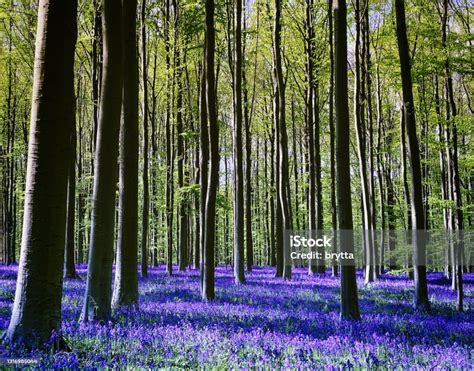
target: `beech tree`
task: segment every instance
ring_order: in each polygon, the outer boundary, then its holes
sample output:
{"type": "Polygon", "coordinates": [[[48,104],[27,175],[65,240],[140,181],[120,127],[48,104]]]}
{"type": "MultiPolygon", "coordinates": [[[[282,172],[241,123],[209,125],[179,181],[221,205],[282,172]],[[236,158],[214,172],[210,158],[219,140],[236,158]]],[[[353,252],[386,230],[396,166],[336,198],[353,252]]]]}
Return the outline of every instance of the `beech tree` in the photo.
{"type": "Polygon", "coordinates": [[[94,166],[94,183],[92,201],[88,267],[86,289],[81,317],[82,321],[95,320],[108,320],[111,316],[112,282],[112,274],[115,216],[115,206],[118,172],[117,166],[122,98],[122,5],[113,0],[104,0],[102,6],[103,54],[103,67],[97,136],[94,166]]]}
{"type": "MultiPolygon", "coordinates": [[[[350,182],[346,179],[350,179],[349,140],[350,140],[349,119],[348,94],[347,61],[347,9],[345,0],[337,0],[333,2],[334,18],[335,72],[336,142],[336,163],[337,187],[338,223],[341,234],[338,240],[342,251],[349,253],[354,253],[352,206],[350,182]]],[[[360,319],[358,300],[355,266],[354,261],[346,260],[341,267],[341,319],[360,319]]]]}
{"type": "Polygon", "coordinates": [[[426,247],[423,232],[419,233],[418,230],[423,230],[425,225],[424,217],[420,159],[418,139],[416,129],[415,111],[412,87],[412,82],[409,50],[406,27],[404,0],[395,0],[397,38],[401,72],[403,99],[403,113],[408,141],[411,177],[411,197],[412,235],[412,240],[414,259],[415,301],[415,306],[427,310],[429,310],[429,304],[426,273],[426,247]]]}
{"type": "MultiPolygon", "coordinates": [[[[219,177],[219,129],[217,119],[217,114],[215,84],[215,28],[214,17],[215,7],[214,0],[206,0],[205,5],[205,97],[206,106],[205,114],[208,130],[208,138],[202,138],[201,146],[203,153],[205,148],[209,148],[208,178],[206,184],[207,192],[206,190],[205,199],[200,201],[204,204],[204,211],[205,217],[204,221],[201,278],[202,286],[201,291],[203,300],[209,301],[214,299],[215,295],[214,288],[214,262],[216,222],[216,200],[219,177]]],[[[201,172],[204,172],[204,168],[201,168],[201,172]]],[[[205,186],[201,183],[201,187],[205,186]]]]}
{"type": "Polygon", "coordinates": [[[233,68],[234,76],[233,80],[234,112],[233,145],[233,157],[234,161],[233,172],[233,192],[234,215],[233,219],[234,229],[234,277],[237,284],[245,283],[244,268],[244,261],[245,257],[244,250],[244,196],[243,151],[242,129],[243,123],[242,88],[242,0],[235,0],[234,19],[234,36],[235,40],[234,51],[234,64],[233,68]]]}
{"type": "Polygon", "coordinates": [[[136,305],[138,301],[138,274],[137,270],[138,256],[138,152],[139,145],[138,122],[138,55],[136,30],[137,0],[123,0],[123,42],[122,46],[123,60],[123,85],[122,114],[120,130],[119,181],[118,230],[115,279],[112,303],[113,308],[123,305],[136,305]]]}
{"type": "Polygon", "coordinates": [[[25,196],[22,242],[16,290],[11,319],[5,335],[8,340],[30,346],[43,345],[54,331],[61,327],[61,307],[65,236],[68,174],[71,166],[71,139],[74,123],[74,57],[77,32],[77,1],[40,0],[38,10],[38,21],[36,39],[32,105],[25,196]]]}

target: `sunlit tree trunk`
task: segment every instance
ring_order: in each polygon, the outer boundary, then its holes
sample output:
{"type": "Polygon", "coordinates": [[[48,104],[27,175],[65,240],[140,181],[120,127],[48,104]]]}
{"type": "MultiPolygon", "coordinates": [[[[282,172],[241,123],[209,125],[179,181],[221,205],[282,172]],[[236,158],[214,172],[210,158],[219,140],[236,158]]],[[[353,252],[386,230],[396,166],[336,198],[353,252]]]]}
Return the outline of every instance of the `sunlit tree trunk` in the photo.
{"type": "MultiPolygon", "coordinates": [[[[278,202],[280,203],[282,219],[282,227],[281,234],[285,230],[289,230],[291,226],[288,193],[288,139],[287,135],[285,111],[286,106],[285,99],[285,88],[283,74],[281,40],[281,6],[282,8],[281,0],[274,0],[274,20],[273,29],[274,49],[273,54],[275,70],[275,79],[274,83],[277,87],[278,110],[276,111],[278,115],[278,125],[279,131],[278,136],[279,158],[279,167],[278,172],[279,182],[277,191],[278,193],[278,202]]],[[[286,279],[291,279],[291,269],[292,265],[290,257],[289,245],[282,243],[283,267],[283,277],[286,279]]]]}
{"type": "MultiPolygon", "coordinates": [[[[349,151],[350,139],[348,93],[347,62],[347,10],[345,0],[334,0],[333,5],[334,14],[335,56],[335,97],[336,119],[336,154],[338,221],[339,228],[342,232],[339,241],[342,250],[348,253],[354,253],[352,230],[353,226],[351,192],[350,181],[350,158],[349,151]]],[[[346,260],[341,267],[341,319],[360,319],[358,300],[355,266],[355,261],[346,260]]]]}
{"type": "Polygon", "coordinates": [[[74,122],[74,57],[77,29],[77,1],[41,0],[39,4],[35,56],[32,105],[26,181],[22,242],[15,297],[10,323],[5,335],[8,340],[30,346],[41,345],[48,340],[52,332],[59,329],[61,324],[61,306],[66,217],[67,183],[71,160],[71,138],[74,122]]]}
{"type": "Polygon", "coordinates": [[[104,0],[102,12],[103,46],[103,68],[100,105],[95,159],[94,182],[91,217],[91,231],[89,245],[89,262],[85,296],[81,319],[85,321],[90,320],[107,320],[111,317],[112,273],[114,238],[116,193],[118,172],[117,165],[122,95],[122,5],[113,0],[104,0]]]}
{"type": "Polygon", "coordinates": [[[138,305],[138,274],[137,270],[138,258],[138,163],[139,140],[138,119],[139,96],[138,54],[136,28],[137,6],[137,0],[122,0],[123,8],[123,88],[122,111],[120,134],[119,179],[119,198],[118,231],[115,280],[112,302],[113,307],[138,305]]]}
{"type": "Polygon", "coordinates": [[[234,258],[234,279],[236,284],[240,284],[245,282],[244,267],[244,261],[245,257],[244,250],[244,211],[243,146],[242,133],[243,117],[242,94],[242,0],[234,0],[234,56],[233,60],[234,64],[233,69],[234,75],[233,82],[234,116],[233,139],[233,214],[234,236],[233,246],[234,258]]]}
{"type": "Polygon", "coordinates": [[[149,112],[148,103],[148,66],[146,44],[146,0],[142,0],[141,9],[141,58],[143,94],[143,171],[142,175],[143,191],[142,229],[141,252],[141,273],[142,277],[148,277],[148,261],[149,217],[149,188],[148,169],[149,165],[148,154],[149,149],[148,136],[148,116],[149,112]]]}
{"type": "Polygon", "coordinates": [[[415,303],[416,307],[428,310],[429,306],[428,292],[426,274],[426,248],[423,234],[417,231],[422,231],[425,225],[424,217],[422,191],[420,158],[418,140],[416,130],[416,125],[412,87],[412,82],[409,50],[406,27],[404,0],[395,0],[397,38],[401,72],[405,124],[407,133],[411,175],[411,191],[412,195],[411,202],[412,224],[413,231],[412,235],[412,239],[414,259],[415,303]]]}
{"type": "Polygon", "coordinates": [[[208,136],[207,140],[209,151],[209,166],[205,206],[204,241],[202,255],[202,296],[205,301],[213,300],[215,296],[214,289],[214,262],[216,222],[216,200],[219,177],[219,129],[217,119],[215,72],[215,27],[214,18],[215,6],[213,0],[206,0],[205,5],[205,33],[206,37],[205,48],[205,78],[206,82],[205,97],[207,114],[208,136]]]}

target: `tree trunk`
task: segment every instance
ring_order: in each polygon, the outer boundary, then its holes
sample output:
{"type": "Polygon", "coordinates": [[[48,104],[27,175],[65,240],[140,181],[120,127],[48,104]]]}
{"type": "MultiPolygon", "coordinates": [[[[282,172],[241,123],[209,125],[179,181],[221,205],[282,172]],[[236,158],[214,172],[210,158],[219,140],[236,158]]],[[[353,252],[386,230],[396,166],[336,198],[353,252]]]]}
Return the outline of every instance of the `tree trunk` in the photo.
{"type": "MultiPolygon", "coordinates": [[[[336,126],[337,190],[338,217],[339,229],[343,231],[339,239],[341,250],[348,253],[354,253],[352,230],[353,226],[350,182],[346,181],[350,178],[350,157],[349,152],[350,140],[348,94],[347,61],[347,10],[345,0],[335,0],[333,4],[334,12],[335,40],[335,92],[336,126]]],[[[341,319],[356,319],[360,318],[354,261],[346,260],[341,267],[341,319]]]]}
{"type": "Polygon", "coordinates": [[[425,224],[424,219],[420,159],[419,148],[416,130],[416,125],[412,87],[412,82],[409,49],[406,29],[404,0],[395,0],[397,35],[398,47],[400,62],[403,96],[405,123],[407,132],[411,174],[411,189],[412,197],[411,201],[412,221],[412,229],[413,227],[412,239],[414,259],[415,303],[416,307],[426,310],[429,310],[429,304],[426,273],[426,248],[424,239],[422,233],[417,233],[417,230],[423,230],[425,224]]]}
{"type": "Polygon", "coordinates": [[[365,93],[364,78],[363,69],[364,53],[361,52],[361,28],[362,18],[360,15],[360,9],[359,0],[355,0],[355,7],[356,30],[355,53],[354,102],[354,112],[357,141],[362,200],[364,248],[365,256],[365,284],[374,281],[372,227],[371,222],[372,218],[369,183],[367,176],[366,139],[365,112],[364,105],[365,93]]]}
{"type": "MultiPolygon", "coordinates": [[[[289,230],[291,227],[288,192],[288,140],[286,126],[285,107],[286,109],[285,96],[285,89],[283,76],[281,38],[281,0],[274,0],[274,26],[273,30],[274,46],[274,51],[275,79],[274,83],[277,87],[278,95],[278,112],[277,110],[278,117],[279,133],[278,137],[279,157],[279,164],[278,175],[279,179],[278,190],[278,197],[281,209],[282,221],[282,227],[281,234],[285,230],[289,230]]],[[[292,265],[290,257],[290,252],[288,244],[283,244],[282,248],[283,262],[283,277],[287,280],[291,279],[291,269],[292,265]]]]}
{"type": "Polygon", "coordinates": [[[53,331],[58,330],[61,324],[61,306],[66,216],[68,174],[71,160],[71,148],[70,141],[74,123],[74,56],[77,31],[77,3],[73,1],[41,0],[39,4],[36,43],[32,107],[26,183],[22,243],[16,290],[10,323],[5,335],[8,340],[28,346],[42,346],[49,338],[53,331]]]}
{"type": "Polygon", "coordinates": [[[149,148],[148,139],[148,68],[146,48],[146,0],[142,0],[141,9],[141,50],[143,97],[143,171],[142,175],[143,191],[142,229],[141,254],[141,273],[142,277],[148,277],[148,243],[149,221],[149,191],[148,166],[149,166],[148,153],[149,148]]]}
{"type": "Polygon", "coordinates": [[[213,0],[206,0],[205,5],[205,32],[206,36],[205,51],[205,72],[206,82],[205,97],[207,114],[208,136],[207,140],[209,151],[209,167],[205,205],[204,241],[202,254],[203,258],[202,265],[202,298],[206,301],[213,300],[215,296],[214,289],[214,259],[216,227],[216,200],[219,177],[219,129],[217,119],[217,104],[215,77],[215,35],[214,16],[215,6],[213,0]]]}
{"type": "Polygon", "coordinates": [[[68,177],[67,198],[67,215],[65,237],[65,255],[64,274],[64,278],[77,278],[79,277],[76,272],[74,255],[75,251],[75,206],[76,184],[76,134],[75,121],[74,123],[70,139],[71,155],[68,177]]]}
{"type": "MultiPolygon", "coordinates": [[[[175,75],[176,93],[176,119],[177,141],[177,160],[178,186],[181,190],[184,186],[185,174],[184,162],[185,152],[184,137],[186,129],[183,124],[183,90],[182,71],[180,51],[179,23],[180,19],[180,8],[177,0],[173,0],[175,37],[174,44],[175,75]]],[[[188,264],[188,247],[187,240],[188,234],[187,211],[187,200],[185,195],[179,199],[178,206],[178,218],[179,223],[178,234],[178,239],[179,265],[178,267],[179,271],[184,271],[188,264]]]]}
{"type": "Polygon", "coordinates": [[[173,187],[173,151],[172,147],[173,143],[172,138],[173,135],[171,125],[171,109],[172,85],[170,77],[170,56],[171,52],[170,47],[170,32],[169,28],[170,20],[170,0],[166,0],[165,19],[164,31],[165,37],[165,50],[166,72],[166,105],[165,128],[166,154],[166,220],[167,224],[166,259],[166,272],[171,276],[173,272],[173,200],[174,196],[173,187]]]}
{"type": "MultiPolygon", "coordinates": [[[[334,116],[334,34],[332,6],[333,0],[328,0],[328,16],[329,36],[330,58],[330,71],[329,94],[328,101],[329,99],[329,120],[330,142],[330,165],[331,187],[331,222],[332,230],[336,232],[337,226],[336,188],[336,179],[335,156],[335,139],[334,116]]],[[[333,259],[332,266],[332,276],[334,277],[338,276],[338,267],[337,262],[333,259]]],[[[338,249],[337,244],[337,233],[333,239],[332,253],[337,253],[338,249]]]]}
{"type": "MultiPolygon", "coordinates": [[[[313,106],[314,102],[313,96],[314,92],[314,40],[313,15],[313,0],[306,1],[306,26],[307,32],[305,45],[306,53],[306,78],[307,82],[306,93],[306,136],[307,152],[309,169],[308,178],[308,227],[312,234],[317,229],[316,222],[316,185],[315,162],[314,120],[313,116],[314,112],[313,106]]],[[[309,259],[309,274],[313,274],[317,272],[317,263],[316,259],[309,259]]],[[[316,251],[316,246],[310,249],[316,251]]]]}
{"type": "Polygon", "coordinates": [[[119,178],[119,206],[117,247],[115,281],[112,303],[113,309],[122,306],[134,306],[138,304],[138,274],[137,270],[138,258],[138,163],[139,140],[138,119],[139,94],[138,55],[136,28],[137,6],[137,0],[122,0],[123,8],[123,88],[122,115],[120,133],[119,178]]]}
{"type": "Polygon", "coordinates": [[[108,320],[111,316],[111,295],[115,216],[115,210],[117,179],[117,165],[122,92],[122,7],[113,0],[104,0],[102,15],[103,37],[103,69],[96,151],[95,157],[94,186],[92,202],[88,273],[83,308],[81,316],[82,321],[93,320],[108,320]]]}
{"type": "Polygon", "coordinates": [[[233,70],[234,74],[233,82],[234,116],[233,139],[233,211],[234,237],[234,244],[233,248],[234,254],[234,278],[236,284],[241,284],[245,282],[244,267],[244,261],[245,257],[244,252],[244,193],[243,170],[243,152],[242,128],[243,118],[242,93],[242,0],[235,0],[234,17],[234,35],[235,39],[234,52],[234,66],[233,70]]]}

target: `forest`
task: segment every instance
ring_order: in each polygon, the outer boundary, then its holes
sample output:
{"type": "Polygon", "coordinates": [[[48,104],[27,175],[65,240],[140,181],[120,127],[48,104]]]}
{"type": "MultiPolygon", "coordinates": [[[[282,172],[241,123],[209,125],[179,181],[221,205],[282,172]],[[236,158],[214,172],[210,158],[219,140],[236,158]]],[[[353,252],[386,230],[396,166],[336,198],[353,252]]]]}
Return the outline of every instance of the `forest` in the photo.
{"type": "Polygon", "coordinates": [[[474,5],[467,0],[0,0],[0,365],[23,365],[51,369],[143,368],[396,369],[474,369],[474,56],[472,24],[474,5]]]}

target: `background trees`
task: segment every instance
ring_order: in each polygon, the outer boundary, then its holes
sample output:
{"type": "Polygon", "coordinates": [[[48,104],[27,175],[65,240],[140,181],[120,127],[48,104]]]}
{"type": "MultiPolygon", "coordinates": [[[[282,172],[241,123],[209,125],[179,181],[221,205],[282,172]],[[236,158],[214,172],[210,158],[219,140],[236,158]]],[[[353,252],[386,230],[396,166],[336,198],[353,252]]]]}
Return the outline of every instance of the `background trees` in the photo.
{"type": "MultiPolygon", "coordinates": [[[[124,2],[131,10],[119,15],[115,4],[112,12],[109,2],[85,1],[77,17],[80,31],[74,60],[75,88],[76,160],[68,163],[70,178],[67,233],[67,271],[73,275],[73,263],[83,263],[86,255],[90,257],[87,302],[99,311],[91,317],[108,318],[110,310],[113,256],[117,256],[117,292],[130,283],[131,302],[136,302],[135,259],[141,259],[141,273],[146,278],[148,266],[167,263],[168,273],[200,266],[205,299],[213,299],[213,271],[215,264],[233,265],[238,283],[244,281],[244,267],[272,264],[278,277],[290,278],[292,265],[284,248],[284,229],[293,228],[336,229],[336,225],[369,231],[363,241],[354,237],[357,269],[364,267],[366,283],[373,281],[382,270],[414,272],[421,305],[427,302],[422,264],[412,264],[413,253],[397,255],[396,248],[405,244],[394,235],[376,235],[376,227],[394,230],[447,229],[453,232],[472,229],[473,180],[472,167],[472,100],[471,5],[464,1],[419,3],[359,1],[347,5],[347,17],[330,2],[297,1],[209,2],[147,0],[138,3],[124,2]],[[136,44],[136,6],[140,6],[140,51],[136,44]],[[348,77],[338,75],[338,89],[334,80],[346,64],[348,77]],[[119,130],[121,109],[123,115],[119,158],[119,130]],[[117,161],[120,165],[120,184],[117,197],[117,161]]],[[[26,229],[23,191],[27,174],[26,157],[31,133],[31,75],[33,71],[34,32],[37,4],[14,0],[0,0],[1,38],[0,63],[4,72],[0,77],[1,163],[1,261],[14,264],[20,252],[19,242],[26,229]]],[[[461,297],[458,305],[462,310],[462,270],[472,269],[472,252],[453,242],[443,252],[445,272],[461,297]]],[[[356,317],[353,272],[342,266],[344,274],[346,315],[356,317]]],[[[310,272],[326,273],[324,265],[310,267],[310,272]]],[[[419,243],[409,236],[409,243],[420,247],[419,243]]],[[[427,260],[436,254],[427,250],[427,260]]]]}

